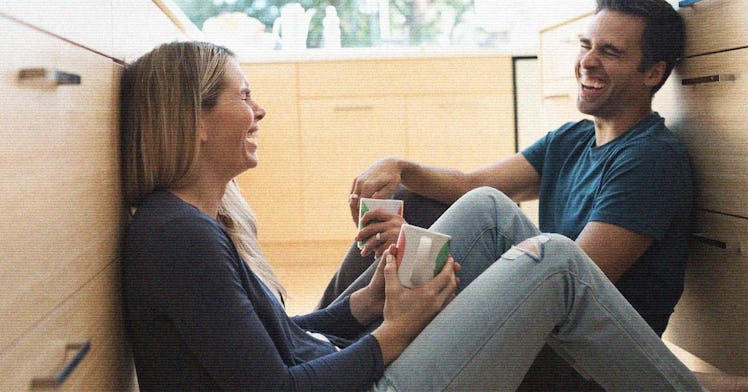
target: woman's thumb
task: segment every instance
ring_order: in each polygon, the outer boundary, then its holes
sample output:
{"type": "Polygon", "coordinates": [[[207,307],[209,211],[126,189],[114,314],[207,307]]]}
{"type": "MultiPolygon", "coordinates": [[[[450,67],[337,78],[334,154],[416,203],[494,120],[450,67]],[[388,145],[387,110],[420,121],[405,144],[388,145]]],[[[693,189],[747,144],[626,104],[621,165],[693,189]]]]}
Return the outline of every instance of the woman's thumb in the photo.
{"type": "Polygon", "coordinates": [[[399,285],[397,273],[397,267],[395,259],[391,254],[387,254],[385,258],[384,276],[385,280],[385,286],[386,290],[390,290],[399,285]]]}

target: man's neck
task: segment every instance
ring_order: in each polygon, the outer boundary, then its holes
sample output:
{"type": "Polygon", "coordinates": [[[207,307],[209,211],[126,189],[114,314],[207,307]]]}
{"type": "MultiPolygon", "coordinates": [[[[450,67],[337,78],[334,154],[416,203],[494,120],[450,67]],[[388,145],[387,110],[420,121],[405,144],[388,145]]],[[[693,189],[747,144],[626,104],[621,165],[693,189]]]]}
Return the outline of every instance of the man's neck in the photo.
{"type": "Polygon", "coordinates": [[[596,145],[601,146],[610,142],[626,133],[634,126],[652,113],[651,106],[647,106],[637,110],[633,110],[617,114],[617,115],[608,117],[602,116],[595,116],[594,120],[595,124],[595,129],[596,145]]]}

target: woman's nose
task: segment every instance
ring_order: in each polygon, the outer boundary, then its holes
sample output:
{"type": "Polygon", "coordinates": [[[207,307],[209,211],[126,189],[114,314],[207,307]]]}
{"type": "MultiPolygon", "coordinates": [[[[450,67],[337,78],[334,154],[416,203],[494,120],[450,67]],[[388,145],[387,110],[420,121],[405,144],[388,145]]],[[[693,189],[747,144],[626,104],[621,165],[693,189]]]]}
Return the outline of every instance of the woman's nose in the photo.
{"type": "Polygon", "coordinates": [[[257,103],[255,101],[254,106],[254,116],[256,121],[262,120],[265,117],[266,113],[265,109],[257,103]]]}

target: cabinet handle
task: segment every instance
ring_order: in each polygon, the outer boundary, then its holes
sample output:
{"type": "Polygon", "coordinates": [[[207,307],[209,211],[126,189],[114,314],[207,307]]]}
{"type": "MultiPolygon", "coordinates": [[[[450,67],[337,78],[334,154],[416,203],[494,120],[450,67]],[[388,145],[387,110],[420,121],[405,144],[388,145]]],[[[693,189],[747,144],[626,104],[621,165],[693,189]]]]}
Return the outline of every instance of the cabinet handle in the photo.
{"type": "Polygon", "coordinates": [[[728,81],[735,81],[735,76],[731,74],[716,74],[712,75],[692,78],[682,79],[681,84],[685,86],[709,83],[718,83],[728,81]]]}
{"type": "Polygon", "coordinates": [[[355,112],[370,111],[374,108],[370,105],[362,105],[360,106],[343,106],[335,107],[333,110],[336,112],[355,112]]]}
{"type": "Polygon", "coordinates": [[[21,69],[18,74],[18,80],[23,84],[32,87],[56,87],[60,85],[81,85],[81,78],[79,75],[52,69],[38,68],[21,69]]]}
{"type": "Polygon", "coordinates": [[[679,8],[680,7],[685,7],[690,6],[701,1],[702,0],[683,0],[678,3],[679,8]]]}
{"type": "Polygon", "coordinates": [[[61,386],[89,352],[91,345],[90,341],[87,340],[82,342],[78,342],[68,343],[65,347],[66,352],[69,350],[77,350],[76,354],[69,361],[56,375],[44,377],[33,378],[31,384],[32,388],[52,388],[61,386]]]}
{"type": "Polygon", "coordinates": [[[548,96],[543,96],[544,99],[556,99],[567,98],[571,98],[571,93],[556,93],[558,94],[546,95],[548,96]]]}
{"type": "Polygon", "coordinates": [[[744,253],[743,251],[743,247],[741,243],[734,244],[721,241],[710,238],[706,235],[702,233],[693,233],[692,236],[693,239],[699,242],[709,246],[714,247],[728,251],[734,251],[740,254],[744,253]]]}

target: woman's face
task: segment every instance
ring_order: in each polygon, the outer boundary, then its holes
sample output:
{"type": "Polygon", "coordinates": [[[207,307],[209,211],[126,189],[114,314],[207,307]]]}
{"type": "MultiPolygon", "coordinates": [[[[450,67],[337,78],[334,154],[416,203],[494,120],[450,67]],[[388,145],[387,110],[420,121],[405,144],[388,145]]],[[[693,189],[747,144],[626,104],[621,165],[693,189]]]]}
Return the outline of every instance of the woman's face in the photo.
{"type": "Polygon", "coordinates": [[[218,97],[216,105],[210,110],[203,111],[200,120],[201,158],[216,175],[232,178],[246,170],[255,167],[258,163],[257,149],[258,123],[265,115],[264,109],[251,98],[249,84],[236,60],[230,60],[224,76],[225,87],[218,97]]]}

